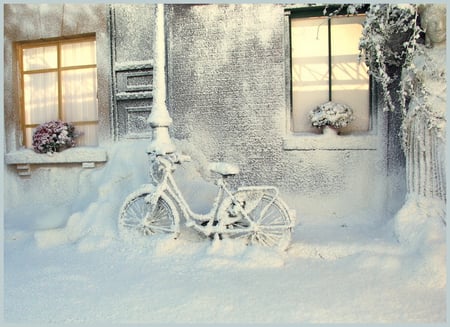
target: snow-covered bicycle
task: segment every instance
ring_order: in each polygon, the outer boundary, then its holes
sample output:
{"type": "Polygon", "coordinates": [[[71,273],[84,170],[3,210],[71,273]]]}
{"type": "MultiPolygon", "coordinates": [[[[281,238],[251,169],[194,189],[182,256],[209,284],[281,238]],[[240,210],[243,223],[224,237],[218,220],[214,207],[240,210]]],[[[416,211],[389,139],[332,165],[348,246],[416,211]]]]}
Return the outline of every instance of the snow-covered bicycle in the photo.
{"type": "Polygon", "coordinates": [[[193,212],[176,183],[172,174],[175,170],[177,165],[190,160],[190,156],[174,153],[161,156],[152,155],[150,173],[153,183],[146,184],[127,197],[120,211],[119,222],[119,232],[123,237],[147,235],[165,233],[173,233],[175,238],[180,234],[180,218],[184,218],[186,227],[191,227],[208,237],[217,238],[244,238],[248,244],[257,244],[286,249],[290,242],[292,230],[294,226],[294,214],[281,199],[277,188],[270,186],[260,186],[240,187],[234,191],[230,190],[226,178],[239,173],[239,167],[226,163],[209,163],[209,169],[221,177],[217,180],[218,192],[210,211],[204,215],[193,212]]]}

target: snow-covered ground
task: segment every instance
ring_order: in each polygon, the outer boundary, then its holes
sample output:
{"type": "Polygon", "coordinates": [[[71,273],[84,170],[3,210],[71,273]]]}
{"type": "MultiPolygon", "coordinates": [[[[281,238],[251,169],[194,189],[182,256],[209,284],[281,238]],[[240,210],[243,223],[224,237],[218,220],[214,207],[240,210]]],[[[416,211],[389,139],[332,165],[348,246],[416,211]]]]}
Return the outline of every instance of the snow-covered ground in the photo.
{"type": "MultiPolygon", "coordinates": [[[[5,211],[4,252],[4,318],[7,323],[201,323],[409,323],[444,323],[446,319],[446,300],[445,231],[436,216],[426,217],[424,205],[435,205],[411,199],[396,219],[405,240],[400,244],[394,234],[394,221],[364,217],[331,218],[302,216],[302,208],[297,204],[295,193],[282,196],[297,212],[297,221],[291,246],[286,252],[255,246],[248,246],[232,240],[209,241],[186,229],[177,241],[163,236],[144,239],[133,244],[120,240],[117,235],[117,214],[125,196],[146,181],[145,141],[115,143],[109,150],[109,163],[101,169],[86,171],[78,196],[69,206],[45,209],[33,205],[31,194],[28,207],[5,211]],[[26,222],[30,215],[40,215],[47,224],[68,220],[58,229],[41,229],[26,222]]],[[[212,187],[194,173],[195,169],[187,167],[177,170],[182,187],[197,210],[204,210],[206,201],[211,198],[212,187]]]]}

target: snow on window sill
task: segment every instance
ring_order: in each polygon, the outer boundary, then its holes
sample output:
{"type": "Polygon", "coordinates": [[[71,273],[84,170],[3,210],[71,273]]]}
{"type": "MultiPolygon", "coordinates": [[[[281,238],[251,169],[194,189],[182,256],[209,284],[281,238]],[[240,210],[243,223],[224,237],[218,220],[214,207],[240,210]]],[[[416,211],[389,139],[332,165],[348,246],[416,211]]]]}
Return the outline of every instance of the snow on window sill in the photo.
{"type": "Polygon", "coordinates": [[[61,152],[51,154],[39,154],[30,149],[25,149],[5,154],[5,160],[6,164],[17,165],[19,170],[19,165],[42,164],[60,164],[81,163],[84,168],[90,168],[95,166],[95,163],[107,161],[107,152],[103,149],[95,147],[76,147],[68,149],[61,152]]]}
{"type": "Polygon", "coordinates": [[[376,150],[378,139],[376,135],[369,134],[357,135],[339,135],[331,136],[306,134],[293,134],[286,136],[283,140],[283,150],[297,150],[301,151],[318,150],[376,150]]]}

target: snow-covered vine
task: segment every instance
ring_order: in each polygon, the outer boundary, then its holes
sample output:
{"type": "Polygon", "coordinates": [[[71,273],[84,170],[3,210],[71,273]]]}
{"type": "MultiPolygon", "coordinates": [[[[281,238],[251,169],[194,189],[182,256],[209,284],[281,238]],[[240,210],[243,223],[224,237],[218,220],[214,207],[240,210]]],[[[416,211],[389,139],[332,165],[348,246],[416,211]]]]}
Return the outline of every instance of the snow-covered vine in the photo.
{"type": "Polygon", "coordinates": [[[399,80],[402,70],[406,69],[410,66],[416,50],[418,41],[420,37],[421,29],[418,23],[418,13],[416,5],[384,4],[372,4],[366,14],[366,19],[363,26],[362,36],[360,42],[361,57],[363,54],[369,69],[369,73],[375,81],[379,84],[382,94],[382,102],[384,109],[393,111],[396,107],[396,103],[395,99],[399,99],[402,110],[405,110],[408,94],[402,87],[398,89],[395,84],[399,80]]]}

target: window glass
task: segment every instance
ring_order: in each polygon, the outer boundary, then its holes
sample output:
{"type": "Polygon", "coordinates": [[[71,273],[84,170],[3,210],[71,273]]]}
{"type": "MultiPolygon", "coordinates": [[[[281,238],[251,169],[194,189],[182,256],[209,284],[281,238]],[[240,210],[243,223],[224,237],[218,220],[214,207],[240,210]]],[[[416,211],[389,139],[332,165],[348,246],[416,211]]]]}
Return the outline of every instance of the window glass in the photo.
{"type": "Polygon", "coordinates": [[[70,121],[85,121],[97,120],[97,76],[95,68],[90,68],[88,69],[83,69],[62,71],[62,99],[65,116],[65,120],[70,121]]]}
{"type": "Polygon", "coordinates": [[[26,74],[24,77],[24,87],[25,121],[26,124],[37,124],[48,121],[53,120],[58,118],[58,93],[57,72],[46,73],[26,74]]]}
{"type": "Polygon", "coordinates": [[[77,144],[80,144],[92,146],[97,146],[98,144],[98,124],[90,124],[82,125],[76,124],[76,130],[81,134],[77,139],[77,144]]]}
{"type": "Polygon", "coordinates": [[[368,69],[363,61],[359,62],[358,58],[359,54],[359,41],[361,34],[363,17],[340,17],[331,20],[332,66],[332,99],[334,102],[343,103],[351,107],[354,113],[355,119],[348,128],[354,131],[367,131],[369,128],[370,102],[368,69]]]}
{"type": "Polygon", "coordinates": [[[74,124],[78,132],[82,132],[82,136],[77,141],[77,145],[97,145],[98,129],[97,88],[96,45],[94,38],[89,36],[81,38],[54,40],[49,41],[49,45],[44,45],[42,40],[37,41],[35,47],[32,42],[21,45],[21,57],[23,70],[21,72],[22,85],[21,110],[22,110],[24,143],[27,147],[31,147],[33,131],[39,124],[58,119],[74,124]]]}
{"type": "Polygon", "coordinates": [[[24,71],[46,69],[52,69],[57,68],[57,46],[43,46],[45,47],[27,48],[23,48],[23,67],[24,71]]]}
{"type": "Polygon", "coordinates": [[[342,132],[367,131],[370,125],[370,100],[369,77],[365,64],[359,61],[359,44],[364,16],[333,17],[330,21],[328,17],[296,18],[291,18],[291,53],[292,103],[292,128],[294,132],[319,132],[316,128],[311,126],[309,112],[319,105],[329,101],[345,104],[351,107],[354,112],[355,120],[342,132]]]}
{"type": "Polygon", "coordinates": [[[327,18],[308,18],[306,19],[294,19],[291,25],[292,49],[292,68],[293,116],[294,130],[299,131],[313,131],[308,116],[309,110],[314,108],[318,104],[326,102],[329,96],[329,90],[328,86],[329,82],[328,47],[328,35],[327,18]]]}
{"type": "Polygon", "coordinates": [[[96,45],[95,41],[88,41],[84,42],[61,44],[61,66],[64,67],[74,66],[91,65],[96,63],[96,45]]]}

